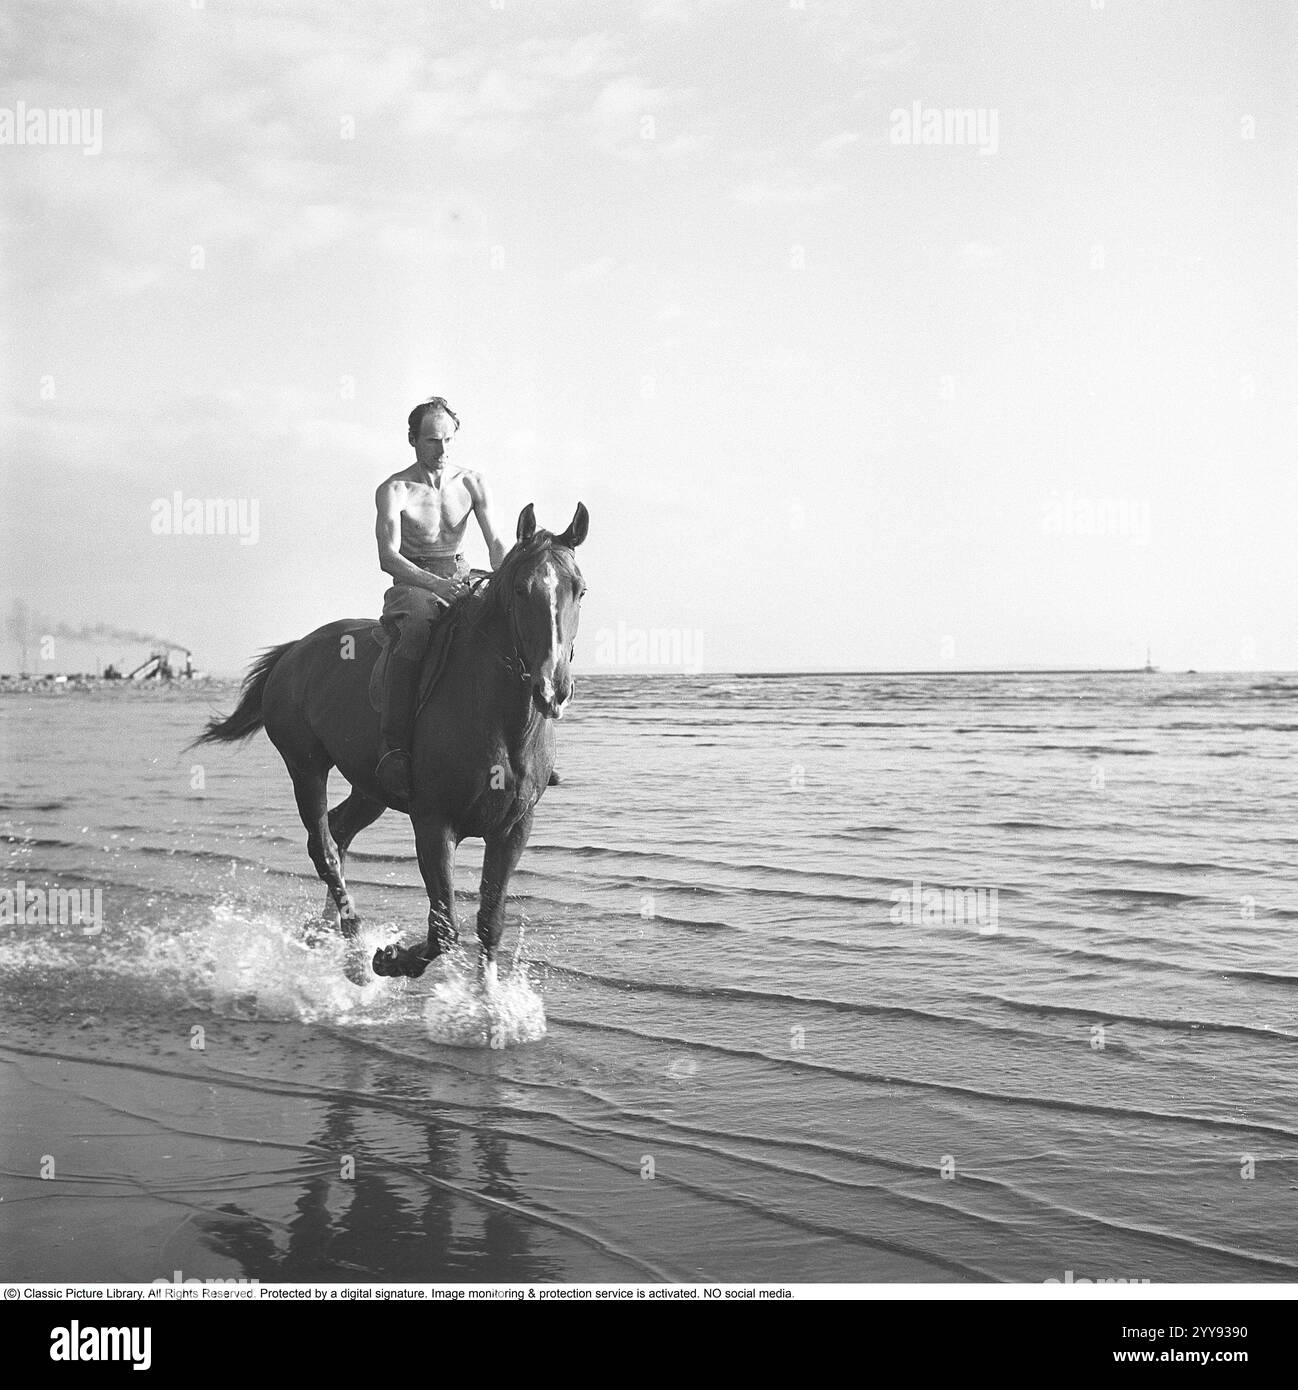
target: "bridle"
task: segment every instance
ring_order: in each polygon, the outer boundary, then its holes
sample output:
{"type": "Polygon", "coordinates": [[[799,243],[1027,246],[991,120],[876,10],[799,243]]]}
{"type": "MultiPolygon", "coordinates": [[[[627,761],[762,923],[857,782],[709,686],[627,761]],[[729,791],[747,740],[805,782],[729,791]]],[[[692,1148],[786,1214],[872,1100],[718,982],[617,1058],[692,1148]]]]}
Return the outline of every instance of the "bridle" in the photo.
{"type": "MultiPolygon", "coordinates": [[[[492,642],[484,642],[492,651],[498,661],[520,681],[527,682],[533,679],[532,673],[521,655],[523,647],[517,628],[515,596],[512,592],[502,602],[507,611],[513,651],[505,653],[492,642]]],[[[479,588],[488,584],[493,574],[482,576],[471,584],[471,591],[476,594],[479,588]]],[[[546,550],[550,548],[551,543],[547,541],[546,550]]],[[[500,571],[495,571],[494,575],[498,575],[500,571]]]]}

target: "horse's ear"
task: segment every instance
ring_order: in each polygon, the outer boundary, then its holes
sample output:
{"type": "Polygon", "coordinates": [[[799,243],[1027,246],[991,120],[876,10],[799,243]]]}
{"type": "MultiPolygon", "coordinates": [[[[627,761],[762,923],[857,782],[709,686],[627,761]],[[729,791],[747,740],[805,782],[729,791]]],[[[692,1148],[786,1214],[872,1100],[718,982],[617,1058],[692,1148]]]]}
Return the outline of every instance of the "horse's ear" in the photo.
{"type": "Polygon", "coordinates": [[[519,542],[529,541],[535,533],[536,527],[534,504],[530,503],[520,512],[517,527],[516,537],[519,542]]]}
{"type": "Polygon", "coordinates": [[[573,519],[568,528],[559,536],[555,538],[555,544],[559,546],[574,549],[582,543],[587,535],[589,523],[589,514],[583,503],[579,502],[573,519]]]}

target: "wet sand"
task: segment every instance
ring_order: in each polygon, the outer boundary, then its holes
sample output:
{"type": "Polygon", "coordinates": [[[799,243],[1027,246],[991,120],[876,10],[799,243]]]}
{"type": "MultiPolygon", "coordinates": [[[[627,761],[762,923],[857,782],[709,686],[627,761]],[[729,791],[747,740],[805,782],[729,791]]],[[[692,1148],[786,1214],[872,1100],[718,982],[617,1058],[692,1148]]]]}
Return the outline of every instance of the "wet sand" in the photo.
{"type": "Polygon", "coordinates": [[[539,1172],[502,1137],[419,1117],[416,1095],[386,1105],[376,1100],[373,1073],[382,1063],[349,1059],[331,1087],[318,1077],[328,1043],[282,1023],[272,1030],[194,1015],[193,1024],[208,1030],[206,1051],[191,1049],[188,1032],[161,1034],[142,1024],[66,1023],[35,1015],[8,1019],[8,1042],[0,1048],[0,1171],[0,1280],[151,1282],[161,1278],[252,1278],[271,1281],[428,1282],[645,1278],[647,1272],[519,1203],[514,1168],[522,1158],[528,1185],[563,1184],[559,1174],[539,1172]],[[294,1044],[317,1057],[317,1065],[304,1064],[294,1044]]]}

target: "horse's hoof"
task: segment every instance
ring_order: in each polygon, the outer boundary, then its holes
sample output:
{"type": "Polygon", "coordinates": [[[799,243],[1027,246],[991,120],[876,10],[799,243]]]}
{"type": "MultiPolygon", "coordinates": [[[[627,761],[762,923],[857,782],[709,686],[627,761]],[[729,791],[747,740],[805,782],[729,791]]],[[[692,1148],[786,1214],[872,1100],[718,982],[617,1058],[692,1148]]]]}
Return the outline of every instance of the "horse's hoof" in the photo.
{"type": "Polygon", "coordinates": [[[424,956],[396,945],[390,945],[376,951],[372,963],[374,973],[381,976],[417,978],[422,975],[429,962],[424,956]]]}
{"type": "Polygon", "coordinates": [[[395,945],[377,949],[371,963],[371,969],[375,975],[387,977],[394,977],[402,974],[398,967],[398,949],[395,945]]]}

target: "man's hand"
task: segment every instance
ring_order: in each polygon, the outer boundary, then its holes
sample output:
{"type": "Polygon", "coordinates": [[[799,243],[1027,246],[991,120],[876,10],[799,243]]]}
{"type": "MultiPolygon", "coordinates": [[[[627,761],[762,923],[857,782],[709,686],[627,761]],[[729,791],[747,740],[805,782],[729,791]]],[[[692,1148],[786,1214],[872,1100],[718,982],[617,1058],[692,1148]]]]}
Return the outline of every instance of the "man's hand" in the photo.
{"type": "Polygon", "coordinates": [[[467,587],[459,578],[426,575],[426,586],[433,594],[441,599],[448,605],[460,597],[466,591],[467,587]]]}

